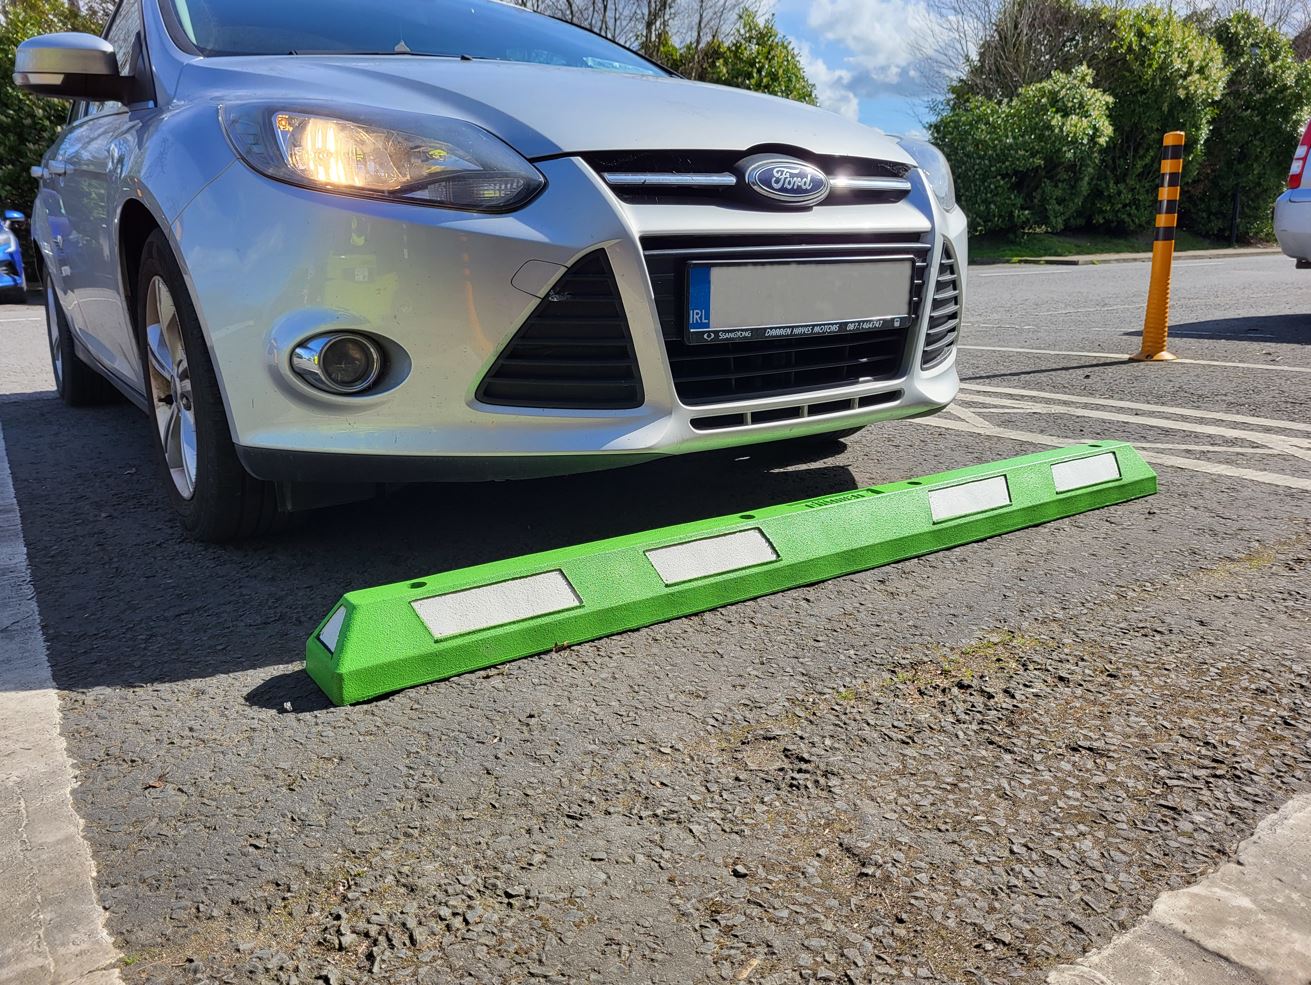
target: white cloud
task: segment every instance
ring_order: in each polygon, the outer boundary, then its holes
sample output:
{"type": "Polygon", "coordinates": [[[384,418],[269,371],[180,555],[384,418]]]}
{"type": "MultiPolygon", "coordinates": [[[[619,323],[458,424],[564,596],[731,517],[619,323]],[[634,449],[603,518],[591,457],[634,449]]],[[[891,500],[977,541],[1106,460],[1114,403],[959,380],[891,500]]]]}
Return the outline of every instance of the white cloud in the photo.
{"type": "Polygon", "coordinates": [[[846,75],[845,86],[858,97],[891,92],[924,95],[926,86],[926,60],[942,47],[946,21],[923,0],[811,0],[807,17],[808,26],[825,40],[850,52],[842,67],[833,71],[846,75]]]}
{"type": "Polygon", "coordinates": [[[852,70],[832,68],[821,58],[814,53],[809,44],[798,40],[797,47],[807,76],[814,85],[820,106],[853,120],[858,120],[860,110],[859,99],[851,88],[853,74],[852,70]]]}

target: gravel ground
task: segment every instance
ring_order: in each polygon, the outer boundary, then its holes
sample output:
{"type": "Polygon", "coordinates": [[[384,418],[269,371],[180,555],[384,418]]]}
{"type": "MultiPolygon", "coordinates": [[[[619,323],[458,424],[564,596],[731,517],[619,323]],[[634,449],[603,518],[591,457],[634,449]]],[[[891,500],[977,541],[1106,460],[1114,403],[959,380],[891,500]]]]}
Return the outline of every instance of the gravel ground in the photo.
{"type": "MultiPolygon", "coordinates": [[[[600,641],[348,709],[329,708],[296,662],[306,632],[342,591],[511,554],[1021,454],[1031,445],[911,424],[884,426],[803,460],[767,452],[736,463],[681,462],[605,475],[514,485],[410,490],[387,503],[328,511],[284,537],[231,549],[188,546],[165,520],[140,417],[123,405],[75,414],[42,397],[0,403],[69,748],[82,773],[75,799],[98,864],[101,895],[133,981],[521,982],[875,981],[901,975],[937,983],[1040,982],[1047,968],[1102,944],[1143,915],[1158,892],[1187,884],[1223,860],[1261,818],[1311,783],[1306,570],[1311,559],[1305,492],[1163,467],[1161,495],[973,546],[600,641]]],[[[1308,421],[1306,374],[1198,366],[1085,368],[1069,357],[968,351],[961,364],[982,383],[1308,421]]],[[[1120,266],[1013,272],[975,280],[973,344],[1124,352],[1146,268],[1120,266]]],[[[1182,271],[1175,288],[1189,356],[1303,366],[1311,285],[1285,262],[1263,258],[1182,271]],[[1262,340],[1245,339],[1230,319],[1256,299],[1262,340]],[[1190,321],[1187,306],[1200,295],[1209,321],[1190,321]]],[[[1025,414],[1014,425],[1066,436],[1118,437],[1141,426],[1025,414]]],[[[1224,444],[1158,430],[1144,439],[1224,444]]],[[[1259,466],[1301,475],[1282,457],[1259,466]]]]}

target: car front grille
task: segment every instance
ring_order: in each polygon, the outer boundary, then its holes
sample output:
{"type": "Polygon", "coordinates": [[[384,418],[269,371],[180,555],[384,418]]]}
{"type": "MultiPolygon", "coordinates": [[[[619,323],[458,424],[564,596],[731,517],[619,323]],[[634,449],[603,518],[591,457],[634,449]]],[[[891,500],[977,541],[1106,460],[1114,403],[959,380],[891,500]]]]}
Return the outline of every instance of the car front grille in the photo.
{"type": "Polygon", "coordinates": [[[779,147],[758,147],[743,151],[710,151],[688,150],[601,152],[585,153],[584,160],[604,179],[618,198],[629,204],[723,204],[772,210],[779,206],[747,190],[735,172],[736,165],[745,158],[763,152],[774,152],[811,164],[825,173],[833,184],[829,196],[816,207],[894,203],[905,198],[911,187],[906,178],[910,168],[897,162],[851,157],[816,155],[779,147]]]}
{"type": "Polygon", "coordinates": [[[642,242],[676,392],[683,404],[693,406],[750,400],[802,392],[808,393],[898,378],[905,370],[911,328],[879,330],[840,336],[689,344],[684,336],[687,263],[694,260],[790,259],[797,260],[913,255],[914,259],[910,305],[911,325],[916,325],[924,288],[928,245],[911,237],[815,235],[798,237],[724,237],[691,241],[678,237],[647,237],[642,242]]]}
{"type": "Polygon", "coordinates": [[[598,249],[582,258],[558,281],[504,349],[482,381],[476,395],[481,402],[495,405],[571,409],[622,409],[639,407],[644,399],[629,327],[606,251],[598,249]]]}
{"type": "Polygon", "coordinates": [[[931,302],[928,325],[921,363],[922,369],[928,369],[941,363],[951,354],[958,340],[961,321],[961,297],[958,265],[949,245],[945,241],[931,302]]]}

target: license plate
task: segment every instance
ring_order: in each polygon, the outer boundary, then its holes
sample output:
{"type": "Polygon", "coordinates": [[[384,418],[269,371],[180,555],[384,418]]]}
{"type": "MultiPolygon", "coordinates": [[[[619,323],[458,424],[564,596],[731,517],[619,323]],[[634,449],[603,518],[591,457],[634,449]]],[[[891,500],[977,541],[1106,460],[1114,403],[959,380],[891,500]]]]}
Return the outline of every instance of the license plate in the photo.
{"type": "Polygon", "coordinates": [[[748,261],[725,263],[693,262],[688,265],[688,313],[685,338],[691,343],[700,343],[816,337],[909,327],[911,319],[911,289],[914,261],[910,256],[889,258],[816,261],[748,261]]]}

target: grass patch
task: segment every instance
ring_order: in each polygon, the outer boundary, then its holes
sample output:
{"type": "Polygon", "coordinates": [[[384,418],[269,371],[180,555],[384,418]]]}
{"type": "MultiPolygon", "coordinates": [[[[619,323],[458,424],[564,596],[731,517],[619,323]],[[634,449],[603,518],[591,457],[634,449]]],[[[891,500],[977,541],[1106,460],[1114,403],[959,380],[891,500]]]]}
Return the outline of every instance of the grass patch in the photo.
{"type": "MultiPolygon", "coordinates": [[[[1129,235],[1114,235],[1095,232],[1029,233],[986,235],[972,238],[969,245],[971,259],[1006,259],[1054,256],[1061,257],[1103,253],[1124,253],[1151,252],[1153,233],[1150,228],[1142,232],[1129,235]]],[[[1210,240],[1181,229],[1176,237],[1176,251],[1227,248],[1228,242],[1210,240]]]]}
{"type": "Polygon", "coordinates": [[[148,972],[151,966],[160,961],[164,952],[161,948],[148,948],[142,951],[134,953],[125,953],[120,956],[118,964],[120,968],[126,970],[139,966],[133,974],[148,972]]]}
{"type": "Polygon", "coordinates": [[[995,674],[1010,674],[1017,668],[1021,654],[1046,646],[1042,639],[1009,631],[1001,631],[986,639],[945,651],[936,647],[931,650],[932,657],[912,667],[900,670],[883,685],[907,688],[911,694],[921,697],[947,690],[962,682],[973,682],[977,677],[995,674]]]}

